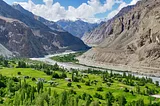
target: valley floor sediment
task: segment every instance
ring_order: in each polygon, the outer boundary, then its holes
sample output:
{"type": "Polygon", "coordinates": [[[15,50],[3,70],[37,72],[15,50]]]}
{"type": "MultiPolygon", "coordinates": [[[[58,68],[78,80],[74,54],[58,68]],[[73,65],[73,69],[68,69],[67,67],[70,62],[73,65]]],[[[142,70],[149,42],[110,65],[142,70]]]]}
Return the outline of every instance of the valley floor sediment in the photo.
{"type": "Polygon", "coordinates": [[[149,76],[160,77],[160,68],[148,67],[141,66],[139,67],[140,66],[135,67],[137,66],[133,66],[118,64],[112,64],[100,62],[92,61],[94,60],[89,60],[78,58],[80,64],[92,67],[102,68],[106,69],[110,69],[119,71],[124,72],[122,71],[127,72],[131,72],[129,73],[144,75],[149,76]]]}

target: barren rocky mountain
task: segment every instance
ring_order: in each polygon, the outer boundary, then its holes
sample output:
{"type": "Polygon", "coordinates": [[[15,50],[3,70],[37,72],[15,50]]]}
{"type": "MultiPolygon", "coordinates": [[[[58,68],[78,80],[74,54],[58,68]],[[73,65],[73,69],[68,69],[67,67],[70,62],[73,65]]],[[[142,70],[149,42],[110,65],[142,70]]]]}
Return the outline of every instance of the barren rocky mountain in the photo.
{"type": "Polygon", "coordinates": [[[1,44],[5,47],[10,51],[12,51],[13,55],[16,55],[24,57],[31,57],[38,56],[36,57],[42,56],[46,53],[42,46],[41,46],[39,41],[38,40],[34,35],[29,27],[23,23],[17,20],[9,18],[6,18],[1,16],[0,19],[0,40],[1,44]]]}
{"type": "Polygon", "coordinates": [[[83,37],[82,38],[82,39],[86,44],[91,45],[97,45],[101,43],[105,38],[113,32],[113,31],[110,25],[111,25],[111,22],[115,19],[125,14],[133,8],[135,6],[128,6],[124,8],[118,13],[118,14],[111,19],[106,22],[107,23],[103,22],[99,25],[100,26],[96,28],[91,31],[92,32],[85,33],[83,37]]]}
{"type": "Polygon", "coordinates": [[[68,20],[60,20],[56,22],[56,23],[62,27],[62,28],[70,33],[75,36],[79,38],[82,38],[84,34],[89,32],[97,27],[99,25],[96,23],[92,23],[84,22],[84,21],[79,19],[79,20],[74,21],[68,20]]]}
{"type": "Polygon", "coordinates": [[[23,13],[7,4],[4,1],[0,0],[0,12],[1,20],[0,27],[2,28],[1,30],[0,37],[1,35],[0,43],[6,48],[10,51],[19,56],[26,57],[38,57],[43,56],[47,54],[68,50],[84,50],[88,49],[88,46],[87,46],[78,38],[65,31],[59,31],[59,29],[57,29],[57,24],[55,23],[50,23],[46,24],[44,23],[46,22],[50,22],[41,18],[41,20],[41,21],[31,16],[32,14],[27,14],[23,13]],[[11,21],[7,21],[5,20],[13,20],[11,21]],[[42,20],[43,21],[45,21],[43,24],[42,20]]]}
{"type": "Polygon", "coordinates": [[[106,23],[100,26],[96,31],[101,32],[100,36],[97,35],[97,38],[102,38],[105,40],[99,40],[98,42],[98,46],[90,50],[80,57],[80,62],[82,63],[86,62],[86,64],[91,65],[95,64],[96,63],[104,67],[107,67],[107,65],[114,66],[118,66],[122,67],[123,70],[126,70],[138,72],[153,73],[156,75],[159,70],[160,73],[159,67],[160,69],[160,0],[144,0],[140,1],[127,12],[126,10],[125,13],[110,20],[106,23]]]}

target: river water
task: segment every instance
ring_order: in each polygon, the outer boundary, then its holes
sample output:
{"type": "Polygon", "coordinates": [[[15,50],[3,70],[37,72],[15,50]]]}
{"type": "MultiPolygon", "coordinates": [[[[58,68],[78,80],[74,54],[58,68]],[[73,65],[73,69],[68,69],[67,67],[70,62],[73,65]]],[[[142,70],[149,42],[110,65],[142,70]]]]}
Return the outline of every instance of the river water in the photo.
{"type": "MultiPolygon", "coordinates": [[[[35,60],[43,62],[48,64],[53,65],[56,63],[60,66],[65,68],[69,69],[73,68],[71,69],[87,70],[89,68],[90,68],[92,67],[77,64],[73,63],[62,62],[58,62],[51,59],[50,58],[54,56],[58,56],[67,54],[72,53],[76,53],[74,52],[66,52],[62,53],[59,53],[51,55],[46,55],[45,57],[39,58],[31,58],[31,60],[35,60]]],[[[154,82],[157,81],[160,83],[160,78],[158,77],[153,77],[144,75],[134,74],[132,72],[133,75],[137,77],[141,77],[139,78],[144,77],[146,77],[151,78],[154,82]]],[[[124,72],[115,71],[111,71],[114,73],[124,74],[122,73],[124,72]]],[[[105,69],[96,68],[91,68],[93,69],[104,71],[105,69]]],[[[132,74],[130,72],[126,72],[128,73],[132,74]]]]}

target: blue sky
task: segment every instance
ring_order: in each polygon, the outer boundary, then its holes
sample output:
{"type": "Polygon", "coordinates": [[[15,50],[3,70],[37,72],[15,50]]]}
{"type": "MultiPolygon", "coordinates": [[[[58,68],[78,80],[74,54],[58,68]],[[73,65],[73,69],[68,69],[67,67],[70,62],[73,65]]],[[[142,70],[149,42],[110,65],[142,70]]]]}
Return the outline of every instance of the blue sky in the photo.
{"type": "MultiPolygon", "coordinates": [[[[59,2],[60,4],[66,8],[68,8],[68,6],[72,6],[77,7],[81,5],[83,3],[87,3],[88,0],[54,0],[53,4],[54,3],[59,2]]],[[[13,4],[13,2],[26,2],[29,0],[3,0],[5,1],[9,4],[13,4]]],[[[43,0],[31,0],[36,4],[44,4],[43,0]]],[[[127,3],[130,3],[132,1],[130,0],[123,0],[127,3]]],[[[106,1],[104,0],[100,0],[101,3],[104,3],[106,1]]],[[[117,7],[116,5],[115,8],[117,7]]]]}
{"type": "Polygon", "coordinates": [[[111,18],[119,12],[120,10],[121,9],[126,6],[129,5],[135,4],[138,0],[3,0],[5,1],[9,4],[14,4],[12,3],[16,2],[26,9],[32,12],[37,15],[41,16],[49,20],[56,21],[62,19],[66,19],[75,20],[78,18],[84,19],[87,21],[94,22],[100,19],[106,18],[107,19],[111,18]]]}

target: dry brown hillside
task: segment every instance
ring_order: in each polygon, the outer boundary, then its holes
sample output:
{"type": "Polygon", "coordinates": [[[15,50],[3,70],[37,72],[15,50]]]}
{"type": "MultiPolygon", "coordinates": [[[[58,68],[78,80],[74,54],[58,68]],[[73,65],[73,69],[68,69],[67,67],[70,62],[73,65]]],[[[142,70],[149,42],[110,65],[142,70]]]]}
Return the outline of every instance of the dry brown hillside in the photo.
{"type": "Polygon", "coordinates": [[[91,61],[85,63],[89,65],[98,64],[104,67],[111,66],[115,67],[118,66],[122,68],[124,70],[147,73],[154,73],[158,75],[157,73],[160,73],[160,23],[160,0],[143,0],[139,2],[131,9],[131,10],[120,16],[115,18],[99,27],[102,27],[98,30],[101,32],[104,32],[103,36],[100,36],[105,39],[97,46],[97,47],[90,50],[80,57],[80,62],[91,61]],[[101,31],[101,28],[102,28],[103,31],[101,31]],[[106,30],[105,32],[104,30],[105,28],[106,30]]]}

